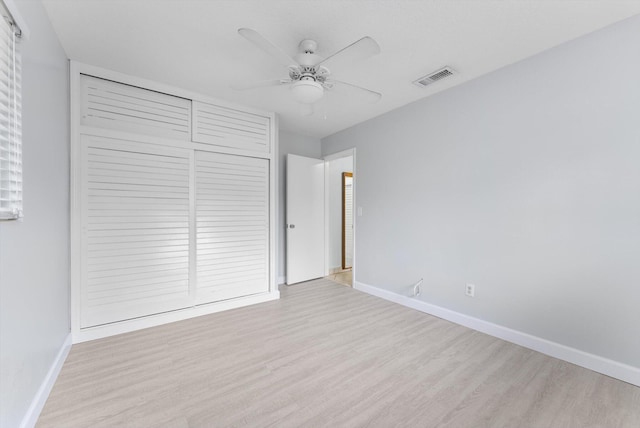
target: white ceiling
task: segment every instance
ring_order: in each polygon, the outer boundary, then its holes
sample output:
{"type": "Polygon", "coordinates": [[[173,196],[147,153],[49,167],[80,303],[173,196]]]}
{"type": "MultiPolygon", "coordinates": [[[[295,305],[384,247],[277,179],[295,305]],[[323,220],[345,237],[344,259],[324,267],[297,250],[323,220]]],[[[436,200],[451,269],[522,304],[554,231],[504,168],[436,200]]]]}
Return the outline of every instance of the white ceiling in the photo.
{"type": "Polygon", "coordinates": [[[224,0],[42,0],[67,54],[71,59],[172,85],[229,101],[277,112],[281,129],[317,137],[323,137],[409,103],[464,82],[640,12],[640,0],[501,0],[224,0]],[[373,37],[381,47],[381,54],[340,70],[332,70],[335,78],[382,92],[383,100],[373,105],[332,92],[317,104],[315,115],[304,117],[284,86],[237,92],[229,88],[232,82],[286,78],[287,70],[236,33],[241,26],[254,29],[292,56],[296,54],[299,41],[310,37],[318,42],[318,54],[325,57],[366,35],[373,37]],[[459,73],[424,89],[412,85],[411,81],[446,65],[453,67],[459,73]]]}

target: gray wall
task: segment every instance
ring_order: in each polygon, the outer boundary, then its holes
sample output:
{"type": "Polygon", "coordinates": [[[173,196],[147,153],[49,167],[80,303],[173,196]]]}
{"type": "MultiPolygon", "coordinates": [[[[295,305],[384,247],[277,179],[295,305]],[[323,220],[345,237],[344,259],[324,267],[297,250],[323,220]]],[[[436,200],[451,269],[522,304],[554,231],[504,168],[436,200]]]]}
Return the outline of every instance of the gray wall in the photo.
{"type": "Polygon", "coordinates": [[[423,300],[475,317],[637,367],[640,363],[640,147],[640,15],[428,98],[323,139],[323,155],[357,146],[357,196],[364,215],[357,218],[356,281],[397,292],[407,291],[405,287],[424,276],[423,300]],[[476,284],[476,298],[464,296],[465,282],[476,284]]]}
{"type": "Polygon", "coordinates": [[[279,131],[278,156],[278,207],[277,230],[277,267],[278,277],[281,278],[286,275],[286,237],[285,233],[286,215],[286,154],[292,154],[316,158],[321,158],[321,141],[317,138],[304,136],[284,131],[279,131]]]}
{"type": "Polygon", "coordinates": [[[0,427],[15,427],[20,423],[69,332],[69,165],[68,62],[40,2],[18,0],[16,3],[31,32],[30,39],[23,43],[23,116],[24,221],[0,222],[0,427]]]}

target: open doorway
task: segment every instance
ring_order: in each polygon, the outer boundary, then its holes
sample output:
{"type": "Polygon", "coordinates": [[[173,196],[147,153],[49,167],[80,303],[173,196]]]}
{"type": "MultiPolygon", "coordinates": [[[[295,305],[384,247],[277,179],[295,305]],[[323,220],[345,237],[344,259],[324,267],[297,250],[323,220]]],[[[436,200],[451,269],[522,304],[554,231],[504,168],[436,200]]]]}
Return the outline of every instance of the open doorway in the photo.
{"type": "Polygon", "coordinates": [[[353,172],[343,172],[342,175],[342,256],[342,269],[344,270],[352,268],[353,260],[353,172]]]}
{"type": "Polygon", "coordinates": [[[327,236],[327,278],[347,286],[352,286],[353,282],[354,254],[354,173],[354,150],[350,150],[325,157],[325,176],[327,224],[326,228],[327,236]]]}

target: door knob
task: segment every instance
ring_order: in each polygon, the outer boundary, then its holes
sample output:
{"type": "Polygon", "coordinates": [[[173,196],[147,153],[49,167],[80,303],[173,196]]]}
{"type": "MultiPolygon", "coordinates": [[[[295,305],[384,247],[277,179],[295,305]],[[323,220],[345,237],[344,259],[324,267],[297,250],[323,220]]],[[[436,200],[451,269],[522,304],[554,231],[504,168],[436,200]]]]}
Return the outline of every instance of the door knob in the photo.
{"type": "Polygon", "coordinates": [[[294,229],[295,227],[295,225],[294,224],[290,224],[287,226],[291,229],[294,229]]]}

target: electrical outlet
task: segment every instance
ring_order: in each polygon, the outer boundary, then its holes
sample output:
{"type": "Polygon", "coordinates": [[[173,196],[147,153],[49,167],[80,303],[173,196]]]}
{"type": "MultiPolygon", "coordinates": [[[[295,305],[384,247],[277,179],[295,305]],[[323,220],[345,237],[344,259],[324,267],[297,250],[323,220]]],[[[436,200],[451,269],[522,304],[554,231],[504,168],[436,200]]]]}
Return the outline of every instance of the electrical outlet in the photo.
{"type": "Polygon", "coordinates": [[[475,293],[475,285],[473,284],[466,284],[465,290],[465,294],[470,297],[474,297],[475,293]]]}
{"type": "Polygon", "coordinates": [[[418,282],[414,287],[414,297],[417,297],[421,295],[421,287],[418,282]]]}

